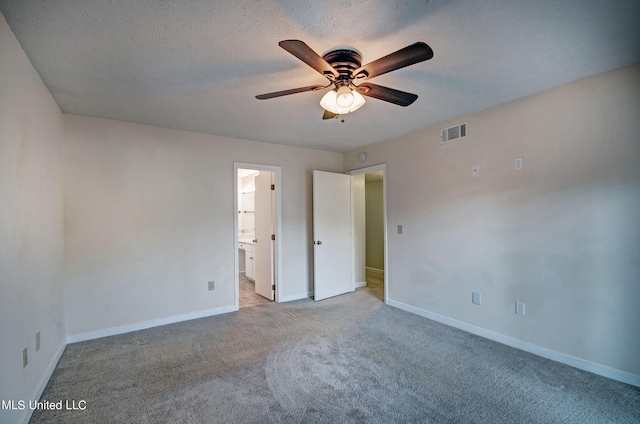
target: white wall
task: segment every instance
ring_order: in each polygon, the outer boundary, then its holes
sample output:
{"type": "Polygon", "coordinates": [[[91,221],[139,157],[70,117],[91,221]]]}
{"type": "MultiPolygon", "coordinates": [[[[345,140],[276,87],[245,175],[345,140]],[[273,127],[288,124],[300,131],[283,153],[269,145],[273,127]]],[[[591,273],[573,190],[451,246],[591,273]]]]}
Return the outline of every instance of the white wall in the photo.
{"type": "MultiPolygon", "coordinates": [[[[37,399],[64,346],[65,334],[61,279],[64,255],[63,232],[63,191],[61,170],[63,146],[63,128],[62,113],[32,66],[2,15],[0,13],[0,400],[27,401],[37,399]],[[28,348],[28,365],[24,369],[22,363],[22,350],[28,348]],[[38,331],[41,335],[41,349],[36,351],[35,336],[38,331]]],[[[18,422],[30,412],[27,407],[24,411],[0,409],[0,422],[18,422]]]]}
{"type": "Polygon", "coordinates": [[[67,310],[67,333],[74,340],[138,328],[145,323],[176,317],[203,315],[232,309],[234,304],[234,215],[237,211],[233,201],[234,161],[282,166],[282,224],[281,233],[283,262],[281,296],[285,298],[304,296],[313,289],[311,274],[311,170],[342,171],[342,154],[233,139],[65,114],[65,195],[67,266],[66,306],[67,310]],[[216,290],[207,292],[207,283],[216,280],[216,290]]]}
{"type": "Polygon", "coordinates": [[[354,280],[356,287],[360,287],[366,285],[366,273],[365,269],[366,265],[366,221],[365,174],[357,174],[352,177],[352,201],[354,225],[353,231],[354,245],[354,280]]]}
{"type": "MultiPolygon", "coordinates": [[[[574,357],[586,368],[595,363],[600,372],[613,368],[611,375],[640,383],[640,195],[640,64],[563,86],[540,94],[443,124],[442,127],[467,120],[470,138],[440,145],[438,126],[367,147],[368,163],[387,163],[388,199],[389,297],[395,305],[540,352],[558,352],[564,359],[574,357]],[[481,291],[484,303],[480,306],[471,304],[471,291],[481,291]],[[515,301],[526,302],[526,316],[514,315],[515,301]],[[525,170],[514,171],[515,157],[524,157],[525,170]],[[471,165],[480,164],[480,177],[471,178],[471,165]],[[404,235],[398,235],[395,227],[402,223],[404,235]]],[[[345,155],[345,170],[363,166],[356,160],[363,148],[345,155]]]]}

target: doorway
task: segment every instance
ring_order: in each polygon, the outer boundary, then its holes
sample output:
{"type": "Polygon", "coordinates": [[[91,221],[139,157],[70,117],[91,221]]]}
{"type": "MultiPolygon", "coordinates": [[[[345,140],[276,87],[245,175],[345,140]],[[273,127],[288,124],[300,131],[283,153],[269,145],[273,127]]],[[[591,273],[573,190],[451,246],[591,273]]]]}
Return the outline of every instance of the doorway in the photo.
{"type": "Polygon", "coordinates": [[[354,291],[357,288],[361,288],[382,301],[388,302],[389,285],[386,271],[388,262],[387,235],[387,210],[386,165],[382,164],[348,172],[343,174],[313,170],[313,232],[314,254],[314,300],[320,300],[354,291]],[[367,242],[366,220],[367,216],[366,197],[366,174],[370,174],[369,180],[381,186],[382,210],[377,211],[377,222],[381,221],[382,229],[378,228],[378,238],[369,240],[372,245],[369,250],[377,251],[378,258],[382,257],[382,263],[371,263],[369,267],[369,282],[367,282],[367,242]]]}
{"type": "Polygon", "coordinates": [[[349,172],[352,177],[353,193],[353,204],[354,262],[354,280],[357,288],[362,288],[375,297],[386,303],[388,298],[388,289],[386,267],[387,261],[386,204],[386,165],[382,164],[349,172]]]}
{"type": "Polygon", "coordinates": [[[280,210],[280,167],[242,163],[234,163],[234,219],[235,255],[235,306],[236,310],[278,300],[280,250],[279,246],[280,210]]]}

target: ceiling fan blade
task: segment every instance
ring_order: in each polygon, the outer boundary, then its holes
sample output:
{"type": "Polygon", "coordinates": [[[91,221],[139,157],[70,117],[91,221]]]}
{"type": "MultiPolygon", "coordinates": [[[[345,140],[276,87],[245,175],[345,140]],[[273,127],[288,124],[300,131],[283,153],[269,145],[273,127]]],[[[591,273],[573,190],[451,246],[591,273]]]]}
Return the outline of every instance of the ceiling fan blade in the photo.
{"type": "Polygon", "coordinates": [[[434,54],[432,49],[425,42],[417,42],[415,43],[360,67],[353,72],[354,79],[364,80],[370,78],[417,63],[431,59],[434,54]]]}
{"type": "Polygon", "coordinates": [[[314,91],[320,89],[326,88],[326,86],[320,85],[312,85],[314,86],[309,86],[292,89],[269,93],[254,96],[258,99],[269,99],[298,93],[310,91],[314,91]]]}
{"type": "Polygon", "coordinates": [[[331,80],[339,76],[339,73],[326,61],[307,45],[303,42],[299,40],[285,40],[280,42],[279,41],[279,46],[298,58],[314,69],[318,72],[331,80]]]}
{"type": "Polygon", "coordinates": [[[323,115],[322,118],[323,120],[332,119],[336,117],[338,115],[326,110],[325,110],[323,115]]]}
{"type": "Polygon", "coordinates": [[[363,83],[356,87],[357,91],[362,95],[375,98],[402,106],[407,106],[413,103],[418,97],[416,94],[414,94],[386,87],[370,83],[363,83]]]}

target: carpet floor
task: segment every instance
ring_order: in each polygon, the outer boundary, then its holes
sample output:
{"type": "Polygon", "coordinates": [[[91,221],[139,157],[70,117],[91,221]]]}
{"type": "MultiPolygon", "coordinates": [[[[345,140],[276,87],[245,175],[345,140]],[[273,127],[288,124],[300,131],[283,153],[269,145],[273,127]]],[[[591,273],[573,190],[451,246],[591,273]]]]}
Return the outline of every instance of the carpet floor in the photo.
{"type": "Polygon", "coordinates": [[[44,392],[41,400],[87,402],[85,410],[35,410],[31,423],[384,423],[640,423],[640,389],[523,352],[385,305],[372,290],[365,288],[317,303],[309,299],[285,303],[269,303],[226,314],[68,345],[44,392]]]}

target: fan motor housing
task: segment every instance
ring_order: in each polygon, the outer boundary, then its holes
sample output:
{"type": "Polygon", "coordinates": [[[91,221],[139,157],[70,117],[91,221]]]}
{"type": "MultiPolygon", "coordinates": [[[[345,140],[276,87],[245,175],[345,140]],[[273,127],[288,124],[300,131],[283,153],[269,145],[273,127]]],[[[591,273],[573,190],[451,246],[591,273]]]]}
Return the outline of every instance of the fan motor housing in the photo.
{"type": "Polygon", "coordinates": [[[336,80],[338,82],[342,81],[347,85],[352,78],[352,72],[361,67],[362,56],[357,51],[349,49],[337,49],[327,53],[322,58],[331,65],[340,75],[336,80]]]}

